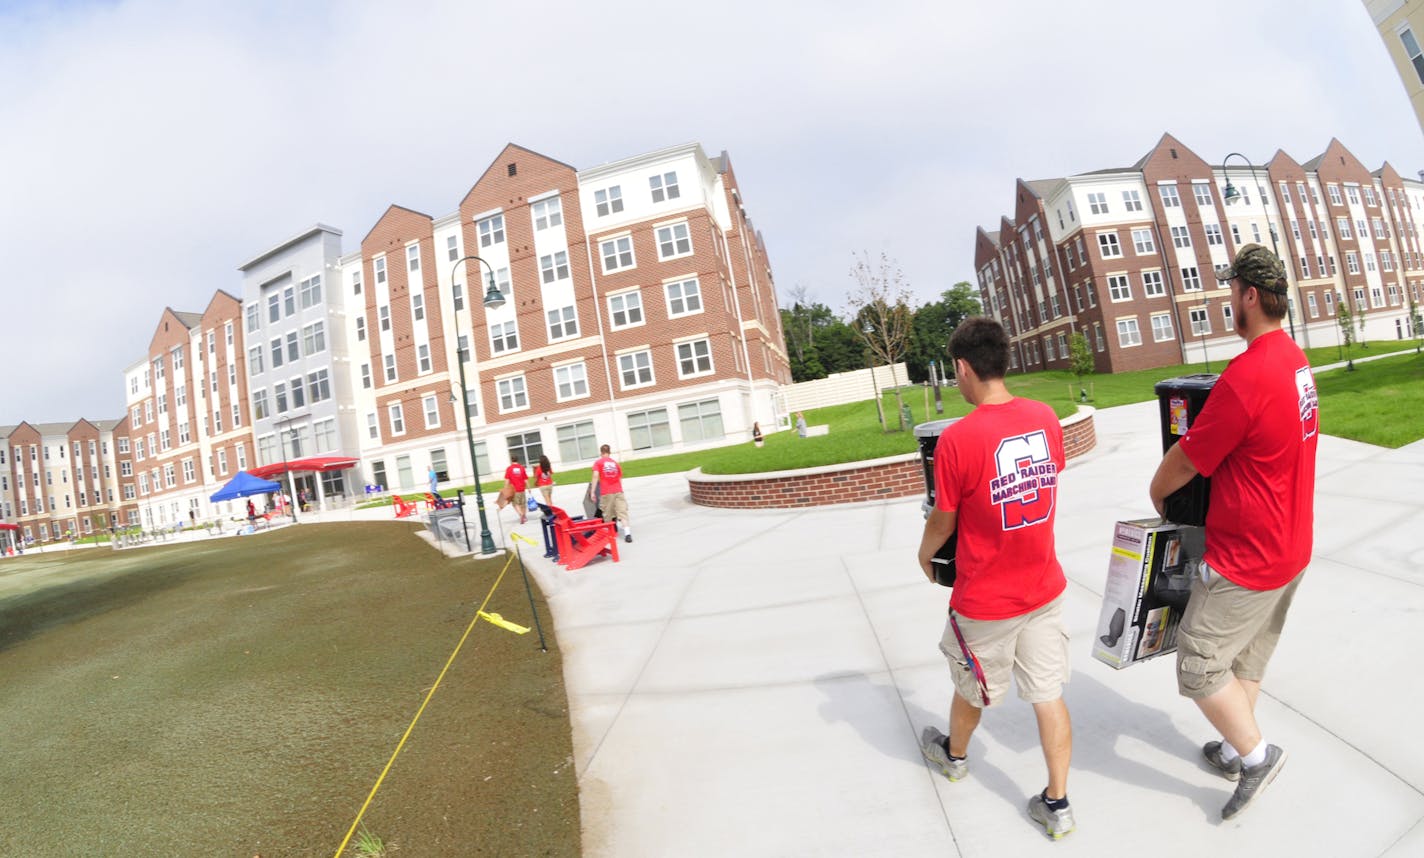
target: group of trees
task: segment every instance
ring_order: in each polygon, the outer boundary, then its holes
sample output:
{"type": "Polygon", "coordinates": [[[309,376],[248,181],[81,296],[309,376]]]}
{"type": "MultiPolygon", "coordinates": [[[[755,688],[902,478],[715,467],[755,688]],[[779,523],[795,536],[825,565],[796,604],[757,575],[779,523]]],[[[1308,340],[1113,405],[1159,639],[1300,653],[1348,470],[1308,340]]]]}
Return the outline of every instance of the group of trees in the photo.
{"type": "Polygon", "coordinates": [[[830,374],[904,361],[912,383],[928,380],[930,361],[935,361],[944,373],[945,349],[950,333],[965,318],[982,312],[975,287],[962,281],[943,291],[938,300],[915,307],[908,287],[897,265],[883,254],[873,262],[866,254],[856,259],[850,273],[857,286],[847,295],[847,313],[842,317],[825,304],[809,300],[807,288],[800,284],[790,291],[791,307],[780,310],[795,382],[823,378],[830,374]]]}

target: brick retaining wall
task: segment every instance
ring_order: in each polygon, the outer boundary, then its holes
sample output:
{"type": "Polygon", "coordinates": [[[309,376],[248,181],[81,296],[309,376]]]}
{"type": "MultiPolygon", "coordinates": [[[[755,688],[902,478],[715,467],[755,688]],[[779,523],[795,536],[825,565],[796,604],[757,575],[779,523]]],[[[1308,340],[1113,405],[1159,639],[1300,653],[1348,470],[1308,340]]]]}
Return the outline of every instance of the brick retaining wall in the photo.
{"type": "MultiPolygon", "coordinates": [[[[692,499],[698,505],[727,508],[793,508],[924,495],[925,486],[919,453],[911,453],[876,460],[796,470],[744,475],[705,475],[697,468],[687,477],[692,499]]],[[[1092,449],[1096,442],[1092,408],[1081,408],[1078,414],[1063,421],[1065,453],[1070,460],[1092,449]]]]}

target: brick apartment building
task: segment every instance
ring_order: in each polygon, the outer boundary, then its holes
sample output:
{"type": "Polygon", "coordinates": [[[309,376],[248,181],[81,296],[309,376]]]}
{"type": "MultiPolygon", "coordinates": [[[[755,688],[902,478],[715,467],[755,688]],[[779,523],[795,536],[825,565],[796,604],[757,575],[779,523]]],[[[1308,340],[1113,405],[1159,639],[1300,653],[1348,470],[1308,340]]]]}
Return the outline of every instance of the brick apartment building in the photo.
{"type": "Polygon", "coordinates": [[[208,497],[239,471],[313,457],[359,460],[355,468],[293,474],[292,485],[321,498],[358,497],[367,483],[398,491],[424,488],[428,469],[455,485],[474,480],[465,426],[473,427],[480,475],[499,474],[513,455],[530,463],[547,454],[559,470],[589,464],[605,442],[622,458],[703,447],[750,437],[752,423],[773,424],[782,416],[776,393],[791,376],[766,246],[750,220],[727,154],[710,159],[697,143],[677,146],[582,170],[510,143],[449,212],[437,218],[392,204],[352,253],[342,256],[342,232],[319,223],[240,265],[240,298],[219,289],[201,313],[163,309],[143,357],[124,369],[126,413],[120,420],[0,427],[0,522],[18,524],[23,536],[40,542],[111,525],[166,526],[237,514],[242,502],[211,503],[208,497]],[[491,274],[505,304],[490,310],[481,302],[491,274]],[[459,386],[462,358],[469,403],[459,386]]]}
{"type": "Polygon", "coordinates": [[[1064,178],[1016,182],[1014,216],[1002,218],[997,230],[977,229],[975,261],[983,305],[1011,332],[1014,370],[1068,369],[1068,340],[1075,331],[1084,334],[1096,357],[1096,372],[1116,372],[1228,357],[1239,352],[1226,285],[1215,282],[1213,268],[1227,264],[1241,245],[1254,242],[1276,247],[1288,270],[1292,308],[1286,328],[1303,347],[1336,345],[1340,337],[1335,314],[1341,301],[1364,323],[1364,339],[1409,337],[1408,301],[1424,299],[1424,224],[1424,183],[1402,178],[1388,163],[1371,172],[1336,139],[1319,155],[1301,164],[1280,150],[1264,164],[1250,166],[1238,155],[1227,167],[1208,162],[1167,134],[1156,146],[1131,167],[1099,170],[1064,178]]]}
{"type": "Polygon", "coordinates": [[[498,155],[450,215],[435,218],[397,206],[390,207],[343,265],[344,286],[360,303],[347,318],[365,481],[397,489],[421,487],[431,467],[443,479],[466,484],[473,478],[464,421],[473,424],[480,474],[500,472],[513,455],[528,463],[548,454],[557,470],[589,463],[604,442],[622,456],[693,448],[749,436],[752,423],[776,420],[775,392],[791,378],[765,245],[749,221],[727,155],[710,160],[696,144],[674,147],[583,171],[511,143],[498,155]],[[506,302],[488,310],[481,301],[491,277],[506,302]],[[457,360],[463,356],[470,413],[465,412],[457,360]]]}

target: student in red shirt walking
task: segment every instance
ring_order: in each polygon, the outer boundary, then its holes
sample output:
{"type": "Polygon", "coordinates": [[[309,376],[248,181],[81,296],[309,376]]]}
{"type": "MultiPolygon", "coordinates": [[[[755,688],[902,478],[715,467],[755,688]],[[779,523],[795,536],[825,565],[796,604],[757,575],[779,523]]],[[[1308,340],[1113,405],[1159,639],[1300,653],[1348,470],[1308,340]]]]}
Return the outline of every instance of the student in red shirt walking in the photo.
{"type": "Polygon", "coordinates": [[[513,502],[518,511],[520,523],[524,524],[527,519],[527,494],[528,472],[521,463],[520,458],[516,455],[511,457],[511,463],[505,471],[506,491],[511,493],[505,503],[513,502]]]}
{"type": "Polygon", "coordinates": [[[1305,355],[1281,327],[1289,305],[1286,271],[1278,256],[1259,244],[1242,246],[1233,264],[1215,272],[1218,280],[1231,282],[1230,301],[1238,333],[1248,344],[1246,351],[1232,360],[1216,382],[1197,420],[1163,458],[1148,489],[1155,508],[1162,514],[1165,498],[1199,473],[1212,479],[1205,529],[1205,564],[1193,587],[1178,633],[1177,679],[1180,693],[1194,701],[1223,738],[1202,748],[1207,762],[1238,786],[1221,812],[1226,820],[1238,815],[1273,780],[1285,761],[1286,751],[1265,741],[1253,714],[1262,678],[1312,550],[1316,450],[1318,441],[1318,405],[1314,379],[1305,355]]]}
{"type": "Polygon", "coordinates": [[[625,542],[631,543],[633,539],[628,521],[628,508],[623,491],[621,466],[610,455],[610,446],[605,444],[600,447],[601,456],[592,466],[593,473],[598,480],[600,493],[599,506],[601,517],[606,521],[617,520],[624,535],[625,542]]]}
{"type": "Polygon", "coordinates": [[[545,505],[552,507],[552,488],[554,481],[552,465],[546,455],[541,455],[538,464],[534,467],[533,476],[535,485],[543,495],[545,505]]]}
{"type": "Polygon", "coordinates": [[[1056,841],[1076,827],[1066,789],[1072,742],[1071,721],[1061,691],[1069,676],[1067,637],[1061,618],[1066,579],[1056,555],[1054,525],[1058,478],[1065,464],[1062,428],[1052,409],[1044,403],[1014,397],[1003,383],[1010,357],[1008,336],[1000,324],[986,317],[971,317],[956,328],[947,346],[962,397],[974,407],[970,414],[945,428],[934,450],[935,506],[926,521],[917,560],[932,584],[936,580],[930,558],[957,531],[956,578],[940,648],[949,663],[955,689],[949,713],[949,736],[928,725],[921,734],[921,753],[953,782],[966,777],[969,742],[985,707],[1000,703],[1007,693],[1011,674],[1021,698],[1033,706],[1048,771],[1047,787],[1028,801],[1028,814],[1056,841]]]}

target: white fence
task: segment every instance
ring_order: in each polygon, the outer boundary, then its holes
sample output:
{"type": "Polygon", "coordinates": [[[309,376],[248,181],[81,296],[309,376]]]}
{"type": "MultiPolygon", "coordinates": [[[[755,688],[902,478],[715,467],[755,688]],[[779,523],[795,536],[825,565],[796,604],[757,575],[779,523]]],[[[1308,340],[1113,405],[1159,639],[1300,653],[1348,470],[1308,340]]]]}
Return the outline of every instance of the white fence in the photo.
{"type": "Polygon", "coordinates": [[[785,414],[794,415],[797,411],[868,400],[873,398],[877,390],[882,391],[886,388],[909,384],[906,366],[901,362],[890,366],[882,366],[874,368],[874,386],[872,386],[872,372],[869,368],[847,372],[832,374],[825,378],[782,386],[780,393],[785,405],[785,414]]]}

